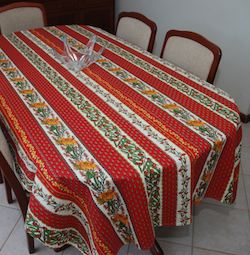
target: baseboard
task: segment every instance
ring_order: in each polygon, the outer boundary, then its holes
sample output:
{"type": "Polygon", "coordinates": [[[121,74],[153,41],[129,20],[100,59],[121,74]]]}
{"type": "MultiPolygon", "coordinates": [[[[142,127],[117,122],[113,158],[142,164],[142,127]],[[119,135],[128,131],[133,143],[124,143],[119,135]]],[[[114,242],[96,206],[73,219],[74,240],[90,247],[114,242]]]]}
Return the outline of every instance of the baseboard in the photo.
{"type": "Polygon", "coordinates": [[[250,114],[246,115],[247,114],[240,113],[240,117],[242,122],[245,123],[246,123],[250,122],[250,114]]]}

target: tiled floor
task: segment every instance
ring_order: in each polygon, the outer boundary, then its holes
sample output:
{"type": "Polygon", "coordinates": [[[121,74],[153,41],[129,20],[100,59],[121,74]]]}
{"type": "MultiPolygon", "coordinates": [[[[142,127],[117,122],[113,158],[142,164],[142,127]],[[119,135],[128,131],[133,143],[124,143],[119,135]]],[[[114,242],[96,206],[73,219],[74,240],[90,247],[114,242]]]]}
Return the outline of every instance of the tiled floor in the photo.
{"type": "MultiPolygon", "coordinates": [[[[235,204],[231,206],[225,206],[212,200],[207,200],[201,205],[196,207],[194,213],[194,222],[192,226],[171,228],[161,228],[156,230],[157,238],[166,255],[250,255],[250,124],[243,126],[243,141],[242,164],[237,200],[235,204]]],[[[27,245],[23,228],[23,221],[19,210],[17,204],[9,205],[5,202],[5,194],[3,185],[0,185],[0,255],[28,255],[27,245]]],[[[81,255],[76,249],[70,248],[60,253],[55,253],[36,241],[35,245],[37,249],[36,255],[48,255],[52,254],[65,255],[81,255]]],[[[132,255],[148,255],[151,253],[139,251],[133,245],[125,246],[120,250],[119,255],[123,255],[127,254],[132,255]]]]}

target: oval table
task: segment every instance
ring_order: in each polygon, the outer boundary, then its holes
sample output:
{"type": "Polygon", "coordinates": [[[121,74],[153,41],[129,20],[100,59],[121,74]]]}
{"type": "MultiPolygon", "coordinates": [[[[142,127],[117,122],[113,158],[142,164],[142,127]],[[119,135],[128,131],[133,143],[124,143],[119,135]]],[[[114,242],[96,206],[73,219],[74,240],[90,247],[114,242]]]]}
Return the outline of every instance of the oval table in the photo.
{"type": "Polygon", "coordinates": [[[123,244],[134,242],[139,249],[150,250],[155,254],[163,253],[155,242],[154,228],[158,226],[184,226],[192,223],[192,207],[194,203],[200,203],[204,197],[214,198],[228,205],[235,200],[239,170],[242,131],[238,108],[232,98],[224,91],[165,61],[98,28],[80,25],[49,27],[19,32],[0,38],[0,119],[15,159],[15,172],[23,186],[31,194],[25,224],[27,233],[52,248],[58,249],[68,244],[74,246],[84,254],[116,254],[123,244]],[[77,73],[70,70],[53,56],[52,48],[60,54],[63,50],[63,38],[67,38],[69,45],[76,51],[83,52],[88,41],[93,35],[97,35],[96,51],[105,46],[105,50],[97,62],[77,73]]]}

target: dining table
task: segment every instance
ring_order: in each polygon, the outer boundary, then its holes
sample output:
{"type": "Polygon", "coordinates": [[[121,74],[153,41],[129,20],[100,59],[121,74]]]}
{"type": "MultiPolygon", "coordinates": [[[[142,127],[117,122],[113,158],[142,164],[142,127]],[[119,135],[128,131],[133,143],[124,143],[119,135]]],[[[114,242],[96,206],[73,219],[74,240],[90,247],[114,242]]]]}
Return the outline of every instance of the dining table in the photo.
{"type": "Polygon", "coordinates": [[[21,31],[0,37],[0,118],[1,128],[5,131],[15,162],[14,171],[25,191],[30,193],[28,210],[25,221],[25,230],[32,236],[51,248],[60,248],[67,244],[75,247],[83,254],[116,254],[124,244],[133,243],[141,250],[152,250],[156,244],[155,227],[185,226],[191,224],[193,205],[198,204],[205,198],[212,198],[226,204],[234,203],[236,196],[240,162],[242,130],[239,110],[233,98],[223,90],[164,60],[99,28],[83,25],[60,25],[21,31]],[[96,35],[95,52],[104,46],[104,51],[96,62],[78,72],[73,70],[54,55],[54,50],[59,54],[63,53],[65,40],[75,52],[83,53],[89,40],[96,35]]]}

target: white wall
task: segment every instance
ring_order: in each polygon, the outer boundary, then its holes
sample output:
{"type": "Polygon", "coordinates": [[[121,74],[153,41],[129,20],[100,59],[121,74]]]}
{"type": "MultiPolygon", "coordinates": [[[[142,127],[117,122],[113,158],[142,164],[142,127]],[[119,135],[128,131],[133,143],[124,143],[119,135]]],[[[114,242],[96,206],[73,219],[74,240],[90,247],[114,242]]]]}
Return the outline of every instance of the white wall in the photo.
{"type": "Polygon", "coordinates": [[[218,45],[219,45],[222,51],[222,57],[215,82],[216,86],[220,87],[230,93],[236,100],[242,113],[250,114],[250,13],[250,0],[156,0],[116,0],[116,16],[121,11],[135,11],[140,12],[156,22],[158,28],[154,53],[159,56],[161,47],[166,31],[171,29],[190,30],[200,33],[218,45]]]}

